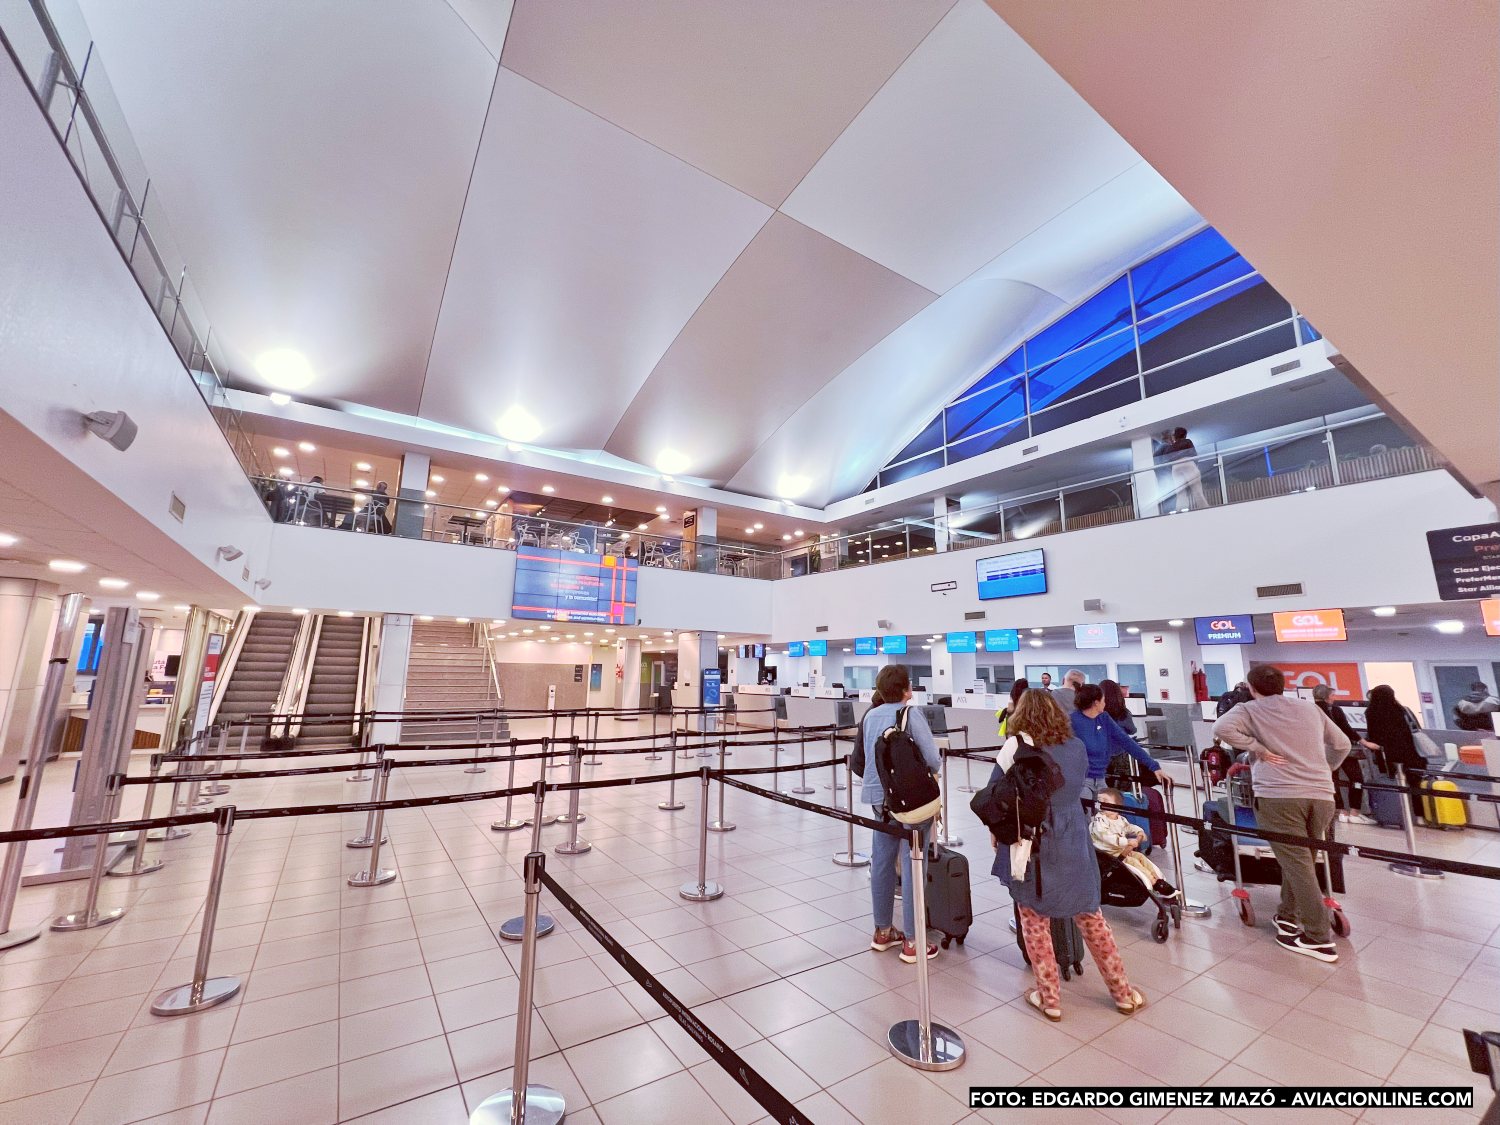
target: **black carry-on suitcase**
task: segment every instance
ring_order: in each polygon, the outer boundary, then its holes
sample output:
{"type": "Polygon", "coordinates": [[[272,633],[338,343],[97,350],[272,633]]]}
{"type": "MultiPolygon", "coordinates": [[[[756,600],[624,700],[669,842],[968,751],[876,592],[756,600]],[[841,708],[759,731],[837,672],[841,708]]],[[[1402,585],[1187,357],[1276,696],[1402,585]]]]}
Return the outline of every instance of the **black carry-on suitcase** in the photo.
{"type": "MultiPolygon", "coordinates": [[[[1055,957],[1063,980],[1082,974],[1085,946],[1076,922],[1071,918],[1051,919],[1051,933],[1055,957]]],[[[1032,963],[1026,945],[1018,909],[1013,905],[1016,924],[1017,943],[1028,966],[1032,963]]]]}
{"type": "Polygon", "coordinates": [[[928,848],[926,902],[928,927],[942,932],[941,946],[946,949],[954,939],[962,947],[973,920],[968,859],[958,852],[933,844],[928,848]]]}

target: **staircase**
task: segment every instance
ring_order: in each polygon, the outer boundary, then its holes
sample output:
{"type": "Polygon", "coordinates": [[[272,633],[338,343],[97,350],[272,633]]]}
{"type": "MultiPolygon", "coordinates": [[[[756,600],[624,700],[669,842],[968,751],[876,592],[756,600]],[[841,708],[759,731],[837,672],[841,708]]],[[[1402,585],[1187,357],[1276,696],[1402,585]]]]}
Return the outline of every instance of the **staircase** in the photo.
{"type": "MultiPolygon", "coordinates": [[[[358,681],[366,620],[359,617],[342,618],[329,614],[322,618],[303,714],[304,720],[323,715],[347,716],[356,709],[358,698],[358,681]]],[[[317,723],[303,725],[297,740],[297,748],[312,748],[353,744],[355,735],[352,720],[335,724],[317,723]]]]}
{"type": "MultiPolygon", "coordinates": [[[[297,615],[285,613],[256,612],[251,619],[245,641],[234,666],[216,714],[218,720],[231,720],[244,715],[274,712],[286,674],[300,620],[297,615]]],[[[252,742],[264,737],[266,729],[262,728],[249,735],[252,742]]]]}
{"type": "MultiPolygon", "coordinates": [[[[483,643],[478,640],[473,626],[454,623],[414,623],[408,664],[404,706],[409,711],[487,711],[500,707],[483,643]]],[[[402,743],[468,742],[475,741],[476,723],[455,721],[438,722],[409,717],[402,722],[401,739],[402,743]]],[[[509,730],[502,720],[495,732],[495,738],[509,738],[509,730]]],[[[493,726],[486,721],[483,733],[488,737],[493,726]]]]}

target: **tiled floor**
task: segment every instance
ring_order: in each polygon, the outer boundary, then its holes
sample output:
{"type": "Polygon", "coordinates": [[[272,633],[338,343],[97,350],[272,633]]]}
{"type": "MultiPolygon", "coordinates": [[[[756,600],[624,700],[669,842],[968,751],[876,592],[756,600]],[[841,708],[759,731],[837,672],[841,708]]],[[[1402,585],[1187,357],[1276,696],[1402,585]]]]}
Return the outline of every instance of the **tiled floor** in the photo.
{"type": "MultiPolygon", "coordinates": [[[[1494,884],[1457,876],[1438,883],[1405,880],[1370,862],[1351,863],[1345,903],[1354,928],[1337,967],[1296,959],[1237,921],[1220,884],[1192,874],[1190,893],[1215,905],[1212,919],[1187,921],[1165,946],[1150,941],[1145,911],[1108,911],[1132,976],[1152,1003],[1131,1019],[1116,1014],[1092,966],[1064,988],[1064,1022],[1049,1025],[1020,999],[1030,979],[1005,923],[1011,914],[979,827],[959,800],[955,818],[973,865],[976,923],[964,948],[953,946],[932,963],[933,1013],[963,1032],[970,1058],[953,1073],[921,1074],[890,1057],[883,1038],[891,1022],[915,1015],[914,969],[868,949],[868,873],[831,864],[846,838],[843,824],[732,790],[726,800],[736,831],[709,837],[709,874],[727,887],[724,899],[695,906],[675,894],[696,865],[698,786],[679,784],[685,811],[660,812],[661,786],[627,786],[585,794],[582,833],[594,850],[572,859],[550,853],[567,829],[547,827],[548,869],[718,1034],[817,1122],[999,1121],[965,1106],[970,1084],[1467,1084],[1489,1105],[1488,1088],[1467,1071],[1459,1028],[1500,1025],[1500,897],[1494,884]]],[[[190,979],[212,838],[208,829],[166,846],[167,868],[148,877],[107,881],[102,901],[129,908],[120,923],[82,933],[54,934],[0,955],[0,1123],[166,1123],[454,1122],[510,1081],[520,948],[496,939],[494,927],[522,909],[520,866],[530,833],[492,833],[497,806],[479,801],[398,812],[387,820],[397,882],[365,891],[344,884],[367,855],[344,847],[364,818],[327,816],[242,822],[235,829],[212,972],[241,976],[243,992],[221,1008],[170,1020],[149,1014],[154,993],[190,979]]],[[[764,1115],[546,895],[558,930],[539,945],[532,1078],[565,1092],[571,1122],[758,1122],[764,1115]]],[[[240,808],[355,799],[366,792],[336,776],[233,783],[240,808]]],[[[449,767],[396,772],[391,796],[480,791],[502,783],[502,769],[477,776],[449,767]]],[[[1499,863],[1500,837],[1476,832],[1422,835],[1425,850],[1499,863]]],[[[74,908],[81,883],[24,890],[17,925],[74,908]]],[[[43,822],[57,822],[71,769],[54,766],[43,794],[43,822]]],[[[634,756],[586,770],[603,778],[661,769],[634,756]]],[[[731,765],[767,765],[770,751],[745,748],[731,765]]],[[[1111,1119],[1094,1113],[1047,1112],[1046,1122],[1111,1119]]],[[[1423,1114],[1422,1122],[1475,1120],[1478,1111],[1423,1114]]],[[[1390,846],[1398,837],[1362,828],[1353,837],[1390,846]]],[[[1253,890],[1262,918],[1270,918],[1275,892],[1253,890]]],[[[1178,1110],[1170,1121],[1233,1120],[1178,1110]]],[[[1118,1121],[1156,1121],[1163,1115],[1131,1110],[1118,1121]]],[[[1278,1116],[1257,1110],[1245,1119],[1267,1125],[1278,1116]]]]}

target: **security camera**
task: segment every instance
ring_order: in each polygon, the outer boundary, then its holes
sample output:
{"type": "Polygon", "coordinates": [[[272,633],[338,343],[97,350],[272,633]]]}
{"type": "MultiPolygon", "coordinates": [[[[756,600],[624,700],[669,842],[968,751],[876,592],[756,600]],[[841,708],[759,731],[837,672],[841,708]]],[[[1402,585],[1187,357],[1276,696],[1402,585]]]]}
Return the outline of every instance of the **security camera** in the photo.
{"type": "Polygon", "coordinates": [[[117,449],[123,452],[133,444],[138,432],[137,424],[123,411],[115,412],[100,411],[87,414],[82,417],[85,427],[105,440],[117,449]]]}

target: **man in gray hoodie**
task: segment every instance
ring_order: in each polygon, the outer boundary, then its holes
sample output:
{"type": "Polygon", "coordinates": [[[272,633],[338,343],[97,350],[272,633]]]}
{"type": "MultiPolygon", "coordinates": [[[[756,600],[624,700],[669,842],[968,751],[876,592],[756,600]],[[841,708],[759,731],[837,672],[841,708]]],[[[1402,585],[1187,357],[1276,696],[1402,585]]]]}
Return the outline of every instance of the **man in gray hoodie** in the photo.
{"type": "MultiPolygon", "coordinates": [[[[1253,699],[1226,712],[1214,725],[1213,736],[1236,750],[1250,753],[1257,825],[1265,830],[1316,839],[1326,839],[1335,811],[1332,770],[1339,767],[1352,748],[1352,742],[1315,703],[1285,695],[1285,677],[1277,667],[1258,664],[1246,677],[1253,699]]],[[[1332,940],[1330,920],[1317,879],[1317,860],[1310,848],[1271,842],[1282,873],[1281,902],[1274,921],[1278,943],[1287,950],[1329,963],[1339,958],[1332,940]]]]}

